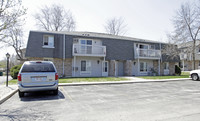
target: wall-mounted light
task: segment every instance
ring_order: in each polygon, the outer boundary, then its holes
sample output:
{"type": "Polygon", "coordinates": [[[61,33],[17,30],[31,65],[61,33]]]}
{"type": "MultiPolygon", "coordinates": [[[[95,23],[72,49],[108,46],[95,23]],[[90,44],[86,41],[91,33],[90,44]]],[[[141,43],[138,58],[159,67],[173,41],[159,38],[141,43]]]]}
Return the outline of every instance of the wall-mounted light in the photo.
{"type": "Polygon", "coordinates": [[[134,62],[134,64],[135,66],[136,62],[134,62]]]}
{"type": "Polygon", "coordinates": [[[99,62],[101,61],[97,60],[97,64],[101,63],[99,62]]]}

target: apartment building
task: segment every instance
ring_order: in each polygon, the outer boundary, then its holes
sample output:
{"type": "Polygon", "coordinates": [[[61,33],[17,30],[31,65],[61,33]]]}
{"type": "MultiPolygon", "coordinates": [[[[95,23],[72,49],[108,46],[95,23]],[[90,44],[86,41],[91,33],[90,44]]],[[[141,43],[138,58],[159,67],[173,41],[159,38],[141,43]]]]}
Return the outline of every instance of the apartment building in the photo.
{"type": "Polygon", "coordinates": [[[28,60],[38,60],[53,61],[58,70],[59,76],[72,77],[90,77],[113,76],[137,76],[160,75],[173,75],[175,72],[175,65],[180,61],[179,58],[173,59],[169,59],[167,55],[162,54],[161,51],[166,43],[129,37],[112,35],[108,34],[101,33],[87,32],[61,32],[39,31],[30,31],[29,37],[26,50],[26,55],[25,55],[28,60]]]}

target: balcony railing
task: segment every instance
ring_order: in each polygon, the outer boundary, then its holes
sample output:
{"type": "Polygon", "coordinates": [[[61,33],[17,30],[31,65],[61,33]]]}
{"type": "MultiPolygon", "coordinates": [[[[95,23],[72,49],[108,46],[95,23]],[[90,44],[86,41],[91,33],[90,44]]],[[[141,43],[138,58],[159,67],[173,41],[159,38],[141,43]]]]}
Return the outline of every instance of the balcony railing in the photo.
{"type": "Polygon", "coordinates": [[[149,59],[147,58],[153,59],[151,58],[155,59],[159,59],[161,56],[161,51],[159,50],[145,49],[136,49],[135,58],[144,58],[149,59]]]}
{"type": "Polygon", "coordinates": [[[74,44],[73,45],[73,50],[72,55],[75,56],[92,56],[105,57],[106,55],[106,46],[89,45],[74,44]]]}

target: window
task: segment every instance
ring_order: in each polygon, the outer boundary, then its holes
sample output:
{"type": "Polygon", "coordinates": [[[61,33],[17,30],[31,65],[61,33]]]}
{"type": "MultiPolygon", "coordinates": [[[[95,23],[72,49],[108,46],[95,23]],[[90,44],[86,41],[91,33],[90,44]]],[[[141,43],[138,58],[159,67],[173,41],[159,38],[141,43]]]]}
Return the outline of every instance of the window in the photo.
{"type": "Polygon", "coordinates": [[[54,36],[48,35],[44,35],[43,38],[43,47],[48,47],[53,48],[54,46],[54,36]]]}
{"type": "Polygon", "coordinates": [[[155,50],[155,45],[150,45],[150,49],[155,50]]]}
{"type": "Polygon", "coordinates": [[[140,62],[140,72],[147,72],[147,62],[140,62]]]}
{"type": "Polygon", "coordinates": [[[80,40],[81,48],[81,53],[90,54],[92,53],[92,40],[80,40]]]}
{"type": "Polygon", "coordinates": [[[108,62],[103,62],[103,72],[108,72],[108,62]]]}
{"type": "Polygon", "coordinates": [[[81,70],[82,72],[91,71],[91,61],[82,60],[81,63],[81,70]]]}
{"type": "Polygon", "coordinates": [[[140,44],[139,47],[141,49],[148,49],[148,45],[140,44]]]}
{"type": "Polygon", "coordinates": [[[22,71],[22,73],[35,72],[55,72],[54,66],[50,63],[31,63],[27,64],[24,64],[22,71]]]}
{"type": "Polygon", "coordinates": [[[164,64],[164,70],[168,70],[169,68],[169,64],[170,63],[166,62],[164,64]]]}

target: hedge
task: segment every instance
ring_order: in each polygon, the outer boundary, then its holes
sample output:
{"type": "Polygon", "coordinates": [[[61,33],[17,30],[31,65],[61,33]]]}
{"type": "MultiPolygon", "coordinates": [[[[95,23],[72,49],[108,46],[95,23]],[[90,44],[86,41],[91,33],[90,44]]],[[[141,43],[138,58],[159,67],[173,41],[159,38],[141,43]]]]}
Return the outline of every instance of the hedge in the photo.
{"type": "Polygon", "coordinates": [[[17,66],[13,66],[10,70],[10,74],[13,79],[17,79],[18,74],[20,69],[22,65],[15,65],[17,66]]]}

